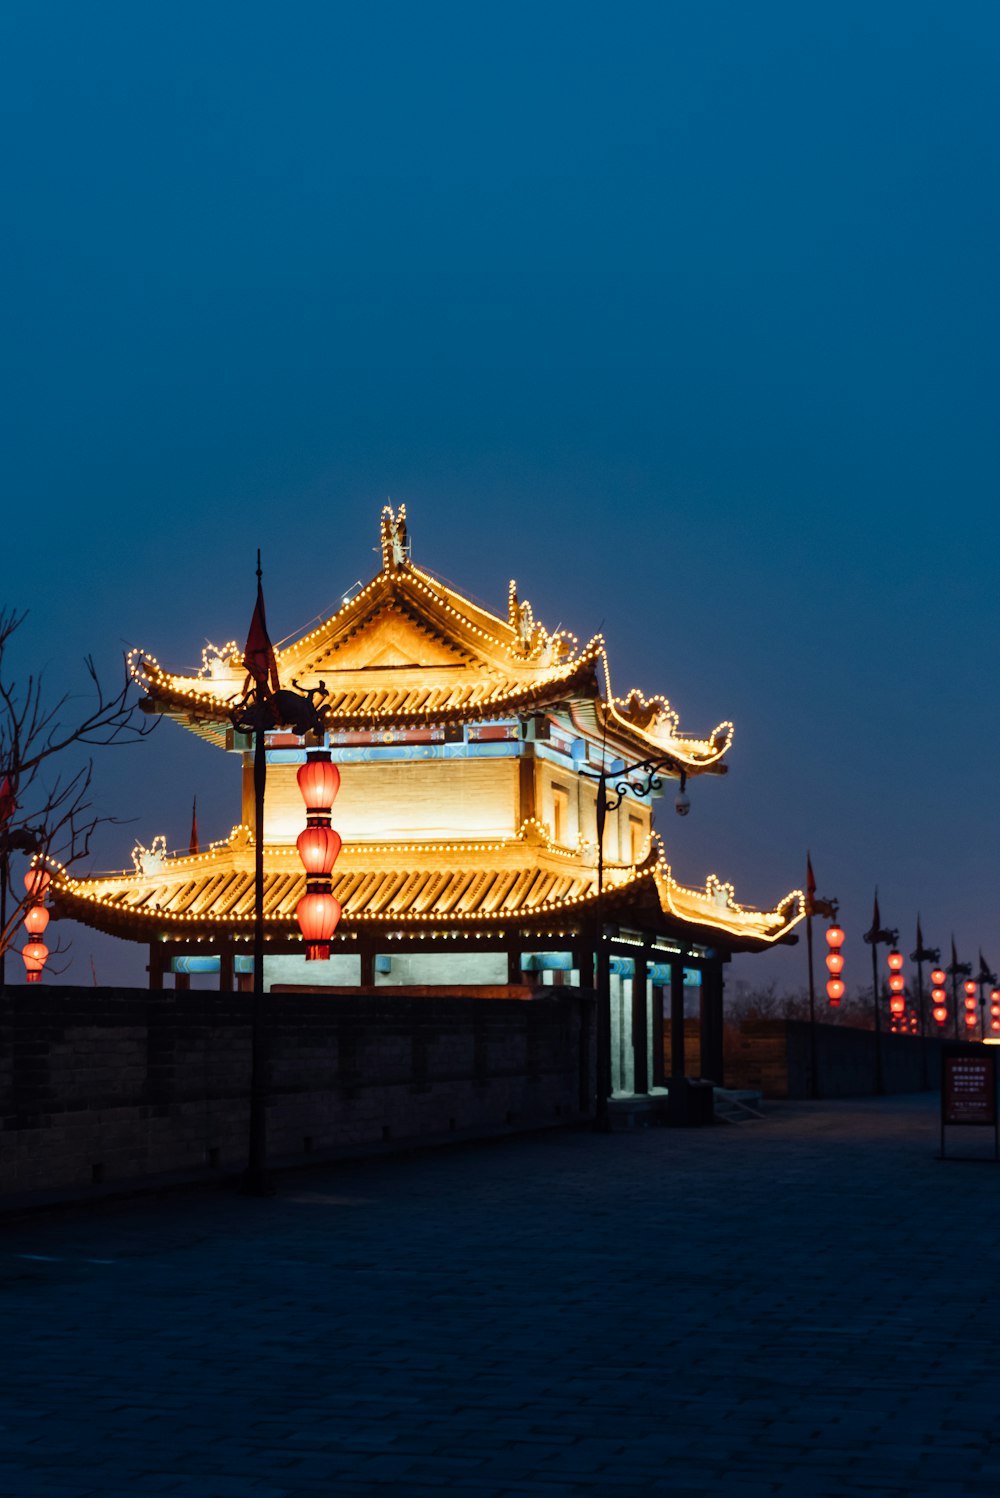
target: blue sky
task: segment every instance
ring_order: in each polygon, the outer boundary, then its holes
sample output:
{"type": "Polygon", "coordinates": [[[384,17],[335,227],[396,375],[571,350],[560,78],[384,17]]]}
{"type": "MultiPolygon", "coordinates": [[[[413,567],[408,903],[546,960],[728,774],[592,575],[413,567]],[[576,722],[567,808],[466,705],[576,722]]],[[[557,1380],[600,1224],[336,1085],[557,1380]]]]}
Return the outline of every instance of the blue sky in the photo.
{"type": "MultiPolygon", "coordinates": [[[[996,96],[1000,12],[993,3],[683,4],[588,5],[56,4],[10,2],[0,14],[0,123],[5,141],[3,476],[3,598],[32,610],[21,637],[24,666],[47,660],[53,689],[80,681],[75,660],[91,649],[110,673],[124,641],[176,663],[197,662],[203,642],[242,635],[250,615],[255,547],[264,548],[269,618],[276,638],[296,631],[374,568],[378,510],[387,495],[408,505],[416,560],[499,608],[513,574],[547,625],[607,634],[616,688],[666,692],[691,730],[733,717],[737,730],[728,780],[695,786],[692,816],[662,826],[680,877],[731,876],[747,901],[769,905],[800,880],[809,844],[822,890],[842,898],[849,980],[869,972],[860,942],[877,880],[885,919],[911,933],[919,906],[928,939],[1000,958],[995,882],[997,699],[998,126],[996,96]]],[[[235,766],[169,724],[147,746],[98,765],[102,806],[135,821],[102,837],[98,863],[124,866],[135,835],[183,842],[195,792],[208,838],[228,831],[238,805],[235,766]]],[[[140,952],[78,935],[72,972],[139,977],[140,952]]],[[[800,949],[738,967],[795,986],[804,965],[800,949]]]]}

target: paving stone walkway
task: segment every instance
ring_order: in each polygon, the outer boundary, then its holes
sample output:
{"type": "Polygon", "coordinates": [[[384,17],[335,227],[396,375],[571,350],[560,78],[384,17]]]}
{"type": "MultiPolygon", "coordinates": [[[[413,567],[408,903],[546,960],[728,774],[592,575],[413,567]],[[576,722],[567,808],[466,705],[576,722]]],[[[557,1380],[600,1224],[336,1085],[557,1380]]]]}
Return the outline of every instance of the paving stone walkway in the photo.
{"type": "Polygon", "coordinates": [[[959,1498],[1000,1493],[996,1368],[1000,1343],[1000,1166],[937,1160],[935,1097],[775,1106],[760,1125],[604,1137],[572,1132],[287,1176],[274,1200],[184,1194],[5,1224],[0,1241],[0,1495],[58,1498],[351,1498],[355,1495],[594,1498],[802,1495],[959,1498]]]}

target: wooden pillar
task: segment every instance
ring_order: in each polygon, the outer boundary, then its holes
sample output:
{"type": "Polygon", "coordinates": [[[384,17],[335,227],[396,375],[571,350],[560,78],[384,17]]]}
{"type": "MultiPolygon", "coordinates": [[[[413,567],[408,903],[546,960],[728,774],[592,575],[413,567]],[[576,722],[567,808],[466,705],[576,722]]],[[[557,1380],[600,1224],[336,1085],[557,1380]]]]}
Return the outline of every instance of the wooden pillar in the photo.
{"type": "Polygon", "coordinates": [[[359,946],[360,966],[360,987],[374,987],[375,981],[375,947],[373,938],[361,938],[359,946]]]}
{"type": "Polygon", "coordinates": [[[149,959],[147,969],[149,976],[149,989],[154,992],[163,990],[164,960],[162,943],[154,942],[149,945],[149,959]]]}
{"type": "Polygon", "coordinates": [[[241,804],[242,822],[254,831],[256,817],[255,810],[255,799],[253,769],[253,754],[244,751],[242,769],[241,804]]]}
{"type": "Polygon", "coordinates": [[[234,987],[234,957],[232,944],[227,941],[220,948],[220,962],[219,991],[231,991],[234,987]]]}
{"type": "Polygon", "coordinates": [[[683,954],[671,959],[671,1078],[676,1079],[683,1079],[685,1075],[684,1014],[684,963],[683,954]]]}
{"type": "Polygon", "coordinates": [[[663,1011],[664,997],[667,991],[664,986],[656,985],[652,987],[653,999],[652,1071],[652,1087],[663,1087],[665,1080],[664,1033],[664,1015],[663,1011]]]}
{"type": "Polygon", "coordinates": [[[190,975],[186,973],[174,973],[174,989],[178,992],[186,992],[190,990],[190,975]]]}
{"type": "Polygon", "coordinates": [[[634,960],[634,975],[632,983],[632,1039],[634,1063],[634,1091],[636,1095],[647,1094],[649,1090],[649,1066],[647,1013],[648,991],[648,967],[649,949],[647,945],[634,960]]]}

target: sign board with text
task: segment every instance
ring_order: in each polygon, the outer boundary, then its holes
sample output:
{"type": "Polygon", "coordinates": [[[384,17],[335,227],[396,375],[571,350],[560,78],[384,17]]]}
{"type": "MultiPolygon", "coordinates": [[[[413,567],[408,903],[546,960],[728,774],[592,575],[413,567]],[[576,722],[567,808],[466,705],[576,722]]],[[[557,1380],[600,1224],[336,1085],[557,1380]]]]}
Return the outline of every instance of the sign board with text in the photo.
{"type": "Polygon", "coordinates": [[[994,1155],[1000,1158],[1000,1140],[997,1089],[997,1055],[995,1049],[981,1044],[955,1044],[942,1046],[941,1109],[941,1151],[944,1155],[945,1127],[968,1126],[991,1127],[994,1131],[994,1155]]]}

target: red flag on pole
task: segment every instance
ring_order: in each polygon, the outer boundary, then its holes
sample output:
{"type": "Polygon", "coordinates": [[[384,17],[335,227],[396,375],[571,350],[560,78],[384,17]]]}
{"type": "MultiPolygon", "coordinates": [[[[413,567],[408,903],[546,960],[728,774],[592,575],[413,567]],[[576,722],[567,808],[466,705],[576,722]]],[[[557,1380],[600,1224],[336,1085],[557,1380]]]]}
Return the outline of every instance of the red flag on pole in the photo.
{"type": "Polygon", "coordinates": [[[816,883],[812,866],[810,854],[807,851],[807,872],[806,891],[810,899],[815,896],[816,890],[816,883]]]}
{"type": "Polygon", "coordinates": [[[917,926],[917,947],[918,951],[923,951],[923,941],[920,917],[918,913],[917,926]]]}
{"type": "Polygon", "coordinates": [[[873,932],[877,934],[881,929],[881,922],[879,905],[877,891],[877,887],[874,898],[873,917],[873,924],[872,928],[873,932]]]}
{"type": "Polygon", "coordinates": [[[952,934],[951,941],[951,964],[953,968],[958,966],[958,961],[954,937],[952,934]]]}
{"type": "Polygon", "coordinates": [[[255,681],[259,691],[266,695],[279,691],[279,681],[275,655],[268,635],[258,553],[258,571],[257,598],[244,653],[244,664],[248,673],[243,691],[248,689],[251,680],[255,681]]]}
{"type": "Polygon", "coordinates": [[[0,785],[0,824],[4,823],[12,817],[17,808],[17,804],[10,781],[9,776],[5,775],[3,781],[0,785]]]}
{"type": "Polygon", "coordinates": [[[194,855],[199,853],[199,840],[197,816],[197,803],[196,796],[193,800],[192,819],[189,847],[189,854],[194,855]]]}

